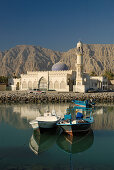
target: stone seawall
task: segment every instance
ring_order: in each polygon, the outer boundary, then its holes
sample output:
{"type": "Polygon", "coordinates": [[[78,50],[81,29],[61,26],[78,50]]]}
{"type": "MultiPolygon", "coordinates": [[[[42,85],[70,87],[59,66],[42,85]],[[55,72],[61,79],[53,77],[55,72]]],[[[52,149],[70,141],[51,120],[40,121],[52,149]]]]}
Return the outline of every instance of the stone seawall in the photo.
{"type": "Polygon", "coordinates": [[[113,102],[114,104],[114,92],[110,92],[92,93],[76,93],[68,92],[70,93],[58,92],[46,92],[46,94],[34,94],[29,93],[26,91],[14,91],[16,92],[10,91],[0,91],[0,103],[39,103],[56,102],[57,103],[62,102],[71,102],[73,99],[80,100],[95,99],[97,103],[98,102],[113,102]]]}

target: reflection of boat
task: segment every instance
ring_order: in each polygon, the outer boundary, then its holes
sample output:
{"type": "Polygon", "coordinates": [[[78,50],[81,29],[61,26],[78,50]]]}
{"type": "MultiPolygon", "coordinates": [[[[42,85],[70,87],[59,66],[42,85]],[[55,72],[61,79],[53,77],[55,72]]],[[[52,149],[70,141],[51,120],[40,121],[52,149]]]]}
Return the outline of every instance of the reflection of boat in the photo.
{"type": "Polygon", "coordinates": [[[64,115],[64,118],[60,120],[57,124],[57,126],[61,127],[62,128],[64,132],[71,134],[76,133],[74,132],[79,132],[88,131],[90,129],[91,125],[93,122],[93,116],[91,116],[91,111],[93,110],[87,110],[90,111],[90,114],[85,116],[80,112],[76,111],[77,114],[73,119],[72,114],[68,114],[64,115]]]}
{"type": "Polygon", "coordinates": [[[76,105],[74,106],[87,107],[87,108],[90,107],[95,106],[95,103],[93,101],[89,100],[82,101],[76,100],[72,100],[72,102],[76,105]]]}
{"type": "Polygon", "coordinates": [[[61,133],[56,142],[59,147],[66,152],[74,154],[77,153],[82,152],[90,148],[93,143],[94,139],[94,135],[92,130],[90,129],[91,130],[86,133],[76,133],[76,135],[74,136],[72,136],[63,132],[64,133],[61,133]]]}
{"type": "Polygon", "coordinates": [[[51,128],[55,126],[56,126],[56,124],[60,119],[61,118],[57,116],[55,112],[52,112],[52,113],[48,111],[45,113],[44,112],[44,116],[40,116],[36,117],[36,119],[34,120],[38,121],[38,124],[40,128],[51,128]]]}
{"type": "Polygon", "coordinates": [[[34,130],[38,128],[39,126],[38,121],[34,120],[33,120],[29,122],[34,130]]]}
{"type": "Polygon", "coordinates": [[[38,154],[49,149],[51,147],[53,147],[51,146],[55,143],[57,135],[56,130],[57,129],[49,129],[51,130],[46,129],[45,132],[43,129],[42,131],[39,129],[35,130],[34,130],[30,140],[29,145],[30,149],[36,154],[38,154]]]}

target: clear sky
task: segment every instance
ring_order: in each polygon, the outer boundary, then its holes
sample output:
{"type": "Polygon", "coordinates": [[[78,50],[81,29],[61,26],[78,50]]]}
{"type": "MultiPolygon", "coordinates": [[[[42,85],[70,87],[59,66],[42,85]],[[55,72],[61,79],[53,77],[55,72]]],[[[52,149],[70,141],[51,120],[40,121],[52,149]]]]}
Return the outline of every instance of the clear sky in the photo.
{"type": "Polygon", "coordinates": [[[101,44],[99,43],[108,44],[114,44],[114,0],[0,0],[0,50],[5,50],[21,44],[41,46],[42,47],[47,48],[58,51],[66,51],[70,49],[75,47],[77,42],[80,40],[84,43],[91,44],[101,44]]]}

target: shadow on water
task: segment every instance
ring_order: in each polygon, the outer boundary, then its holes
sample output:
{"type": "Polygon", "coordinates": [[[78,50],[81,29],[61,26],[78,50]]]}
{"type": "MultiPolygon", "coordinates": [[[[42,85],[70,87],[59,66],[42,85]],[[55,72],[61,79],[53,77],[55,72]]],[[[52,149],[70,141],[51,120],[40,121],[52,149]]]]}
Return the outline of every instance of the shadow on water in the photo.
{"type": "Polygon", "coordinates": [[[91,130],[85,133],[77,133],[73,136],[70,135],[63,132],[64,133],[61,133],[59,137],[58,137],[56,142],[60,149],[61,148],[63,151],[74,154],[77,153],[82,152],[86,150],[91,147],[94,141],[94,135],[92,129],[89,129],[91,130]]]}
{"type": "Polygon", "coordinates": [[[32,135],[30,139],[29,146],[32,151],[37,155],[40,154],[45,151],[50,149],[56,142],[56,140],[60,131],[57,131],[59,130],[55,128],[51,129],[43,129],[45,130],[41,129],[41,131],[38,127],[38,129],[34,130],[32,135]]]}
{"type": "MultiPolygon", "coordinates": [[[[67,169],[72,170],[74,169],[72,159],[72,154],[75,154],[83,152],[89,149],[92,145],[94,141],[94,134],[91,128],[87,133],[77,133],[73,136],[70,135],[60,130],[62,129],[54,128],[56,129],[51,129],[45,130],[43,131],[38,129],[33,131],[33,133],[30,139],[29,146],[32,151],[37,155],[44,155],[41,153],[44,153],[46,151],[51,150],[51,149],[55,143],[56,147],[57,145],[58,150],[60,150],[63,152],[60,154],[64,153],[68,153],[69,157],[67,161],[69,162],[67,169]]],[[[56,155],[58,158],[58,154],[55,152],[54,151],[53,161],[56,165],[58,161],[57,159],[56,161],[56,155]]],[[[60,156],[62,155],[59,155],[60,159],[64,159],[60,156]]],[[[65,164],[64,166],[63,170],[65,168],[65,164]]]]}
{"type": "Polygon", "coordinates": [[[44,131],[42,131],[38,129],[33,131],[33,133],[30,139],[29,146],[32,151],[36,154],[39,154],[49,149],[56,143],[59,148],[68,153],[72,153],[73,154],[85,151],[86,150],[92,146],[94,139],[94,135],[92,129],[85,133],[77,133],[73,136],[69,135],[70,134],[65,133],[59,129],[55,129],[57,128],[53,129],[49,129],[44,131]]]}

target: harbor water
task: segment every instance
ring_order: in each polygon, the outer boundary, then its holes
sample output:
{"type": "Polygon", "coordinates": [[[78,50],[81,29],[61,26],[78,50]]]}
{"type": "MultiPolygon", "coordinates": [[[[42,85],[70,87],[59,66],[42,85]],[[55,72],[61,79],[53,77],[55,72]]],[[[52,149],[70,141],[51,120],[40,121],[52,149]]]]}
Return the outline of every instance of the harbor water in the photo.
{"type": "Polygon", "coordinates": [[[114,104],[97,104],[94,110],[93,109],[94,122],[92,125],[91,130],[87,133],[82,135],[77,133],[74,137],[63,133],[60,129],[55,128],[50,130],[43,131],[39,131],[38,129],[34,131],[30,125],[29,122],[35,119],[38,115],[43,115],[45,111],[49,110],[50,111],[54,110],[58,115],[62,117],[66,113],[66,109],[70,108],[74,105],[70,103],[55,103],[51,104],[0,104],[0,170],[62,170],[110,170],[114,169],[114,104]]]}

